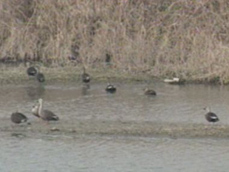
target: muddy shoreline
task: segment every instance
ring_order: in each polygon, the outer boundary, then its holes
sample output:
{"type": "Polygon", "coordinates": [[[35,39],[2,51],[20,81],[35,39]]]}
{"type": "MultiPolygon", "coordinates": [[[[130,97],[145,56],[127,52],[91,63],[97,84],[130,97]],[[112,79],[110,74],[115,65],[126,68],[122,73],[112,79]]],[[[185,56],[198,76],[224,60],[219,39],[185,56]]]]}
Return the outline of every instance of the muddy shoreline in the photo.
{"type": "MultiPolygon", "coordinates": [[[[91,76],[93,82],[106,82],[109,80],[117,82],[149,82],[147,83],[154,82],[162,82],[166,78],[174,78],[171,76],[158,76],[154,75],[151,71],[145,72],[146,71],[141,72],[137,71],[125,71],[120,69],[112,68],[107,68],[103,66],[100,66],[95,68],[88,68],[87,71],[91,76]]],[[[81,77],[83,65],[74,66],[70,66],[66,66],[60,67],[61,66],[51,67],[41,67],[40,70],[45,76],[47,84],[52,83],[78,82],[81,82],[81,77]]],[[[26,72],[27,68],[23,65],[15,66],[4,65],[0,65],[0,84],[14,84],[16,83],[21,84],[31,82],[32,79],[28,77],[26,72]]],[[[208,80],[201,78],[182,78],[185,84],[204,84],[215,85],[226,84],[221,82],[218,80],[208,80]]]]}
{"type": "Polygon", "coordinates": [[[42,134],[43,135],[54,135],[77,136],[87,135],[112,136],[121,136],[154,137],[167,137],[176,139],[177,138],[218,138],[225,139],[229,138],[229,125],[211,124],[205,124],[207,125],[199,124],[189,124],[167,123],[145,122],[134,122],[126,121],[128,122],[116,121],[109,121],[87,120],[80,120],[69,123],[69,121],[60,121],[56,123],[47,124],[41,121],[34,122],[30,125],[25,125],[17,126],[13,125],[8,122],[2,123],[0,128],[0,132],[5,133],[10,133],[12,136],[23,135],[31,137],[42,134]]]}

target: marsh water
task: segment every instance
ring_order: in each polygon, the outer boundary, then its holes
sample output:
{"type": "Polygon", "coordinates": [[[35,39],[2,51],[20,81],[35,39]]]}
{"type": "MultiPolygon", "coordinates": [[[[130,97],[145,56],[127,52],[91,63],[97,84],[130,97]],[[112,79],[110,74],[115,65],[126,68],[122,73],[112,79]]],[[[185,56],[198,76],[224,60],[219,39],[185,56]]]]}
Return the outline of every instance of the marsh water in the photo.
{"type": "Polygon", "coordinates": [[[13,171],[22,172],[28,172],[32,171],[43,172],[64,172],[68,171],[75,172],[136,172],[147,172],[152,171],[156,172],[199,171],[203,172],[216,171],[228,171],[229,165],[229,141],[227,133],[216,133],[222,130],[227,131],[229,123],[229,87],[198,85],[168,85],[162,82],[146,83],[115,83],[118,91],[114,94],[109,94],[105,92],[106,83],[91,83],[90,89],[85,88],[79,83],[52,83],[41,86],[32,81],[24,85],[1,85],[0,90],[0,153],[0,172],[7,172],[13,171]],[[60,121],[47,124],[31,114],[31,107],[37,103],[38,98],[44,98],[44,108],[52,111],[60,117],[60,121]],[[10,120],[10,114],[15,111],[23,112],[29,119],[32,125],[14,125],[10,120]],[[203,107],[208,106],[220,117],[220,122],[211,125],[205,120],[203,107]],[[158,96],[152,97],[144,95],[142,90],[146,87],[153,87],[156,91],[158,96]]]}

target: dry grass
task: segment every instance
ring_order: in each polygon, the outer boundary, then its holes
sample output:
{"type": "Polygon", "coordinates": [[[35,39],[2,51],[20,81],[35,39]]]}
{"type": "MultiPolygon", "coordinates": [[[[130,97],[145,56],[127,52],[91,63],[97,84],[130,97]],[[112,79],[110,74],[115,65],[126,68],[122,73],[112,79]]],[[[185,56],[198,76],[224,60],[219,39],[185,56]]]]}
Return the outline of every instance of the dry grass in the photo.
{"type": "Polygon", "coordinates": [[[75,65],[82,64],[90,69],[103,67],[106,54],[112,55],[112,65],[114,69],[120,72],[125,71],[132,73],[147,73],[154,76],[163,77],[176,76],[195,81],[211,81],[223,83],[229,83],[229,32],[229,10],[229,2],[225,0],[144,0],[140,1],[136,0],[115,0],[111,1],[103,0],[93,0],[89,1],[79,0],[20,0],[0,0],[0,58],[18,61],[31,59],[40,61],[44,63],[51,63],[51,66],[67,66],[72,62],[67,58],[70,56],[76,57],[75,65]]]}

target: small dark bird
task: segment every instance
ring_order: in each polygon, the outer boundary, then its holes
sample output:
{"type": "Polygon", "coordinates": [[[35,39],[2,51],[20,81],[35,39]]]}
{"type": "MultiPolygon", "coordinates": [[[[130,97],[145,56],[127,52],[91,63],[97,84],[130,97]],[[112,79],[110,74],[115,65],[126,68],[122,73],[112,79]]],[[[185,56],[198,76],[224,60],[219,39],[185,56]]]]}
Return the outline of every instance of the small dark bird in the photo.
{"type": "Polygon", "coordinates": [[[45,82],[45,78],[44,74],[39,72],[36,76],[37,81],[40,82],[45,82]]]}
{"type": "Polygon", "coordinates": [[[32,113],[36,116],[40,118],[45,121],[58,121],[59,119],[59,117],[52,112],[48,110],[43,110],[43,101],[44,100],[40,99],[38,100],[39,104],[38,106],[34,106],[32,110],[32,113]]]}
{"type": "Polygon", "coordinates": [[[113,85],[109,83],[108,84],[105,90],[107,91],[105,92],[111,93],[115,93],[116,91],[116,87],[113,85]]]}
{"type": "Polygon", "coordinates": [[[89,83],[90,81],[90,77],[88,73],[86,73],[86,70],[84,66],[83,69],[83,74],[81,75],[83,83],[84,82],[85,83],[89,83]]]}
{"type": "Polygon", "coordinates": [[[205,115],[205,117],[208,122],[212,122],[213,123],[219,121],[219,119],[215,113],[211,112],[209,107],[205,107],[204,110],[208,111],[207,112],[205,115]]]}
{"type": "Polygon", "coordinates": [[[15,112],[11,114],[11,121],[16,124],[19,124],[24,123],[31,124],[27,122],[28,120],[28,119],[24,114],[17,112],[15,112]]]}
{"type": "Polygon", "coordinates": [[[107,53],[106,52],[106,56],[105,61],[107,65],[110,65],[111,59],[111,55],[107,53]]]}
{"type": "Polygon", "coordinates": [[[32,66],[27,69],[27,74],[30,76],[36,76],[38,72],[38,69],[36,67],[32,66]]]}
{"type": "Polygon", "coordinates": [[[156,91],[155,91],[151,89],[145,88],[144,90],[144,94],[147,95],[151,95],[156,96],[156,91]]]}

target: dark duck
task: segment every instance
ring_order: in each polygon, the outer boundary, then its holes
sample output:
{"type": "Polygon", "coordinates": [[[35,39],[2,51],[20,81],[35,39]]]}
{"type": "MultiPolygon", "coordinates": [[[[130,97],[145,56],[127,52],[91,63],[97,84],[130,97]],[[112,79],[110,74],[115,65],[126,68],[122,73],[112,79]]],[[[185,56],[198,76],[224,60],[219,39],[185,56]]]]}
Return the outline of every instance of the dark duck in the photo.
{"type": "Polygon", "coordinates": [[[144,92],[145,95],[150,95],[148,96],[152,95],[150,96],[156,96],[156,91],[152,89],[146,88],[145,87],[144,92]]]}
{"type": "Polygon", "coordinates": [[[32,67],[27,68],[27,74],[30,76],[36,76],[38,72],[38,68],[34,66],[30,66],[32,67]]]}
{"type": "Polygon", "coordinates": [[[212,123],[220,121],[219,120],[219,119],[217,115],[215,113],[211,112],[209,107],[205,107],[204,110],[208,111],[207,112],[205,115],[205,117],[208,122],[212,122],[212,123]]]}
{"type": "Polygon", "coordinates": [[[84,66],[83,68],[83,72],[81,76],[83,83],[89,83],[90,81],[90,76],[87,72],[86,74],[86,70],[84,66]]]}
{"type": "Polygon", "coordinates": [[[108,83],[106,89],[105,88],[106,92],[111,93],[115,93],[116,91],[116,87],[110,83],[108,83]]]}
{"type": "Polygon", "coordinates": [[[36,76],[37,81],[40,82],[45,82],[45,78],[44,74],[39,72],[36,76]]]}
{"type": "Polygon", "coordinates": [[[27,124],[31,124],[28,122],[28,118],[23,114],[19,112],[15,112],[11,114],[11,121],[16,124],[26,123],[27,124]]]}

